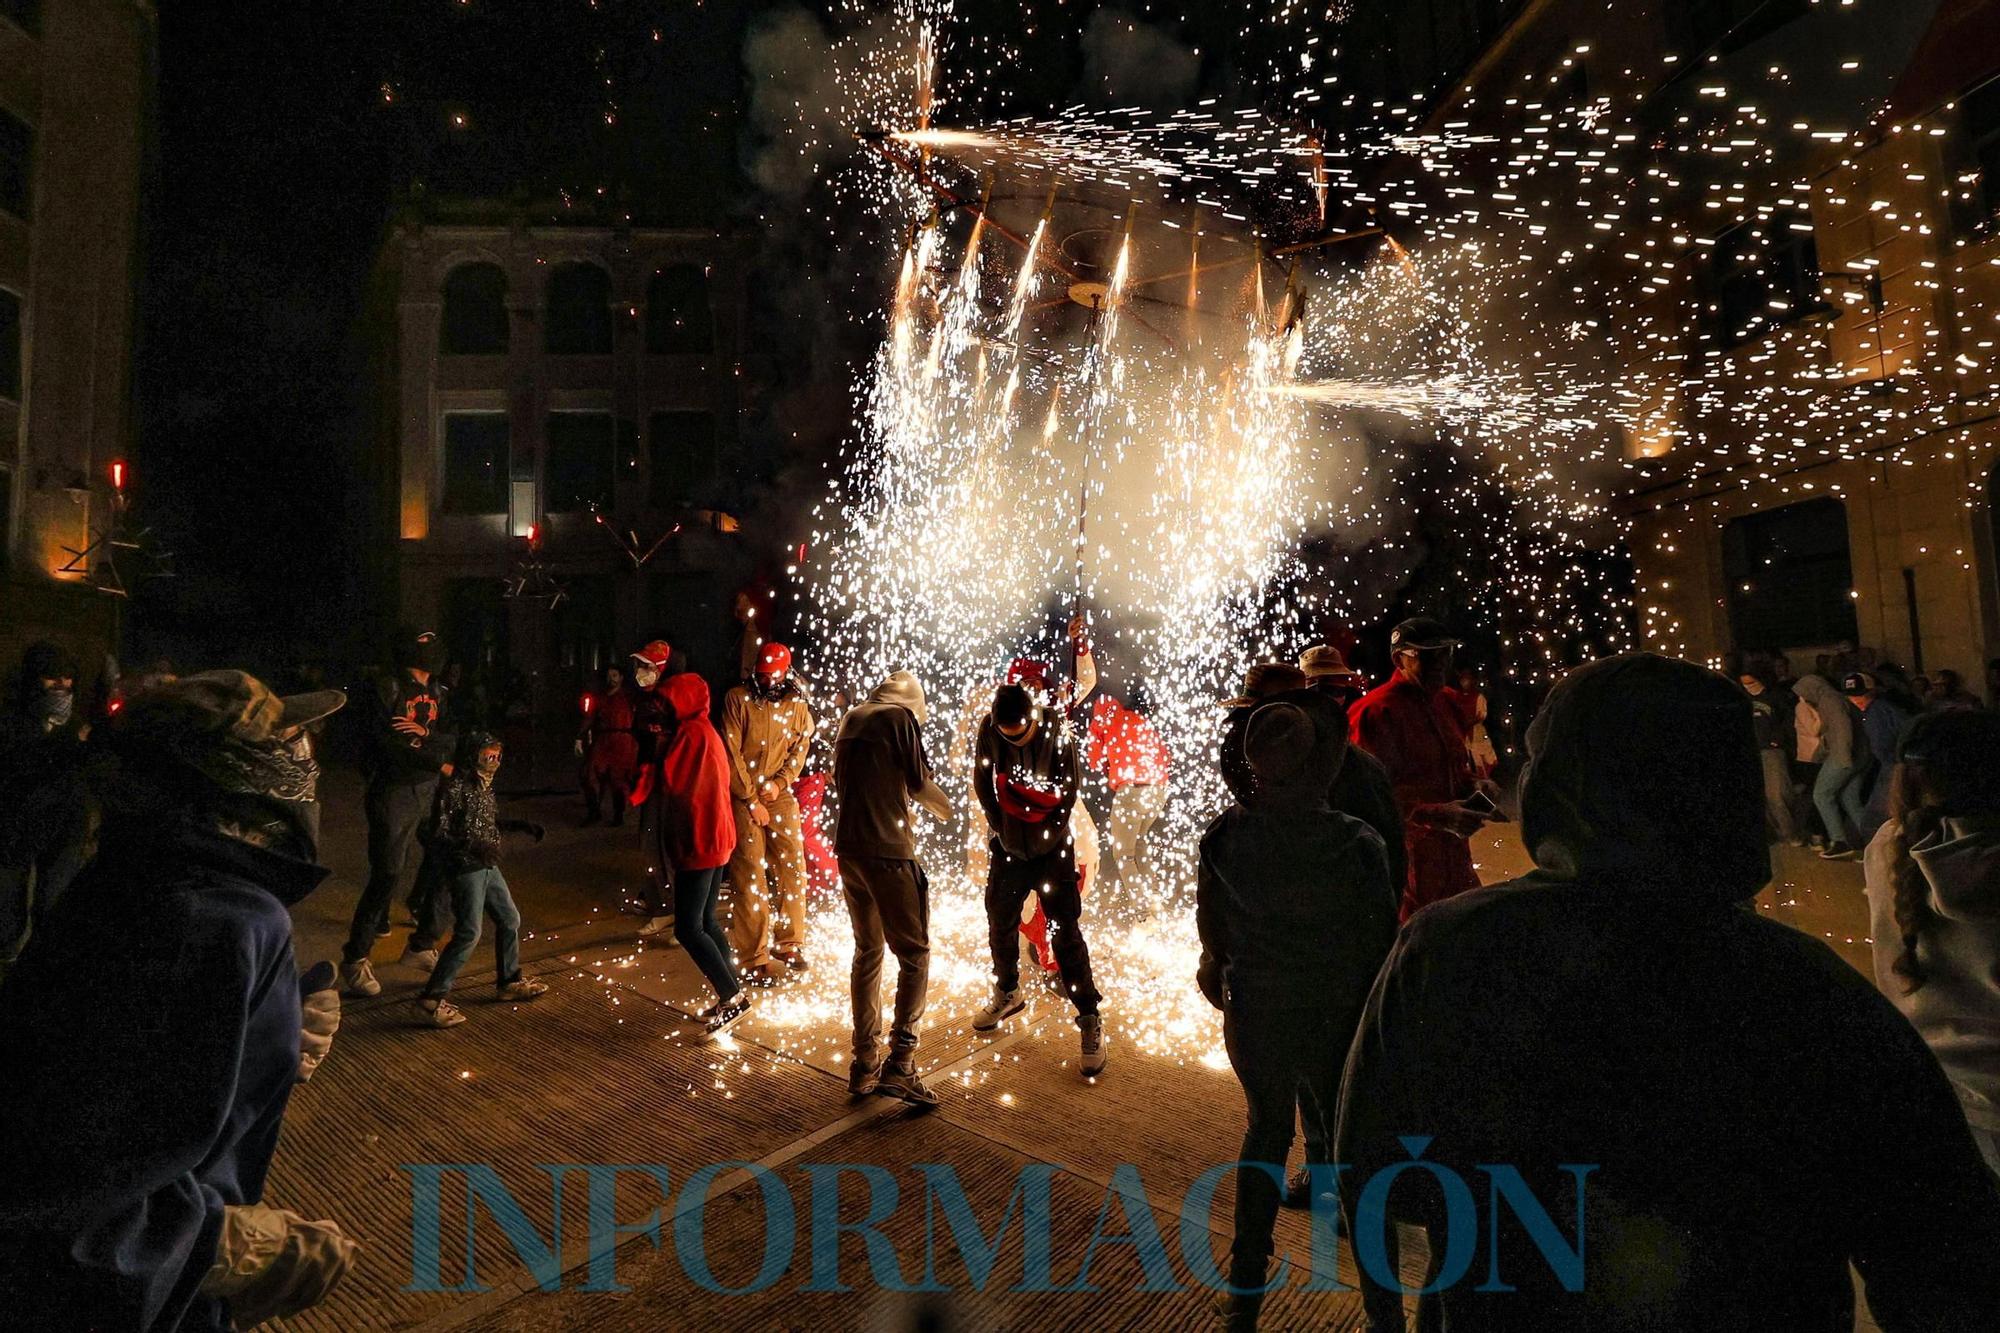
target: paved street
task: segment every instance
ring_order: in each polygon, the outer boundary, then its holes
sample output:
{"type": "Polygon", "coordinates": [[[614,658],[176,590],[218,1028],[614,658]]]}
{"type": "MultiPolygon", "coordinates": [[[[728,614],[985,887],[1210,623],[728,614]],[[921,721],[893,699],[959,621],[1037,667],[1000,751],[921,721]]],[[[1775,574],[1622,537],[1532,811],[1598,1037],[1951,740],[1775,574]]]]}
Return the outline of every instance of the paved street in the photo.
{"type": "MultiPolygon", "coordinates": [[[[526,968],[553,988],[533,1006],[491,1002],[491,954],[484,944],[458,990],[470,1021],[447,1033],[418,1025],[412,999],[420,977],[397,965],[401,929],[375,950],[385,994],[349,1005],[334,1056],[294,1100],[267,1197],[279,1205],[338,1219],[365,1244],[360,1264],[331,1302],[292,1322],[296,1329],[414,1328],[543,1329],[916,1327],[918,1318],[946,1313],[952,1327],[1205,1328],[1208,1301],[1181,1261],[1181,1199],[1206,1168],[1233,1158],[1243,1110],[1206,1006],[1194,995],[1192,937],[1141,926],[1092,941],[1105,972],[1112,1064],[1093,1086],[1076,1072],[1075,1028],[1052,993],[1040,996],[1024,1020],[982,1037],[968,1027],[986,977],[976,907],[941,892],[934,919],[933,999],[920,1055],[945,1104],[928,1115],[879,1098],[854,1104],[845,1094],[845,913],[829,902],[810,939],[819,966],[802,982],[762,996],[756,1014],[723,1043],[708,1043],[687,1016],[710,1002],[685,955],[673,947],[639,947],[616,899],[634,871],[629,828],[578,830],[570,800],[544,795],[506,802],[504,811],[549,825],[544,845],[510,838],[507,868],[524,916],[526,968]],[[548,1163],[664,1163],[674,1195],[698,1166],[732,1161],[761,1163],[789,1182],[805,1232],[810,1163],[875,1163],[890,1168],[907,1197],[884,1228],[908,1278],[923,1270],[928,1221],[913,1163],[951,1163],[989,1235],[1025,1165],[1049,1163],[1055,1282],[1072,1283],[1090,1235],[1126,1235],[1123,1215],[1098,1222],[1120,1164],[1135,1166],[1183,1291],[1148,1295],[1132,1246],[1101,1246],[1089,1272],[1100,1293],[1002,1294],[1021,1277],[1022,1255],[1010,1240],[981,1295],[944,1298],[878,1292],[859,1236],[839,1237],[840,1276],[855,1294],[808,1291],[809,1247],[802,1233],[788,1273],[757,1295],[713,1296],[689,1280],[674,1246],[626,1236],[615,1271],[626,1292],[587,1292],[581,1177],[564,1190],[564,1230],[551,1253],[564,1290],[544,1294],[484,1203],[471,1253],[477,1284],[462,1281],[467,1247],[463,1180],[446,1178],[441,1211],[442,1284],[491,1290],[412,1291],[412,1163],[489,1163],[545,1242],[555,1233],[548,1163]]],[[[1858,868],[1787,857],[1782,895],[1769,891],[1758,904],[1866,964],[1858,868]]],[[[330,780],[327,857],[337,876],[297,914],[300,959],[335,956],[364,866],[354,783],[330,780]]],[[[718,1283],[748,1285],[763,1258],[764,1205],[750,1175],[730,1171],[715,1181],[704,1218],[705,1253],[718,1283]]],[[[1268,1328],[1359,1328],[1359,1303],[1351,1293],[1300,1291],[1295,1284],[1266,1305],[1268,1328]]],[[[617,1218],[636,1222],[664,1202],[656,1184],[628,1173],[617,1180],[617,1218]]],[[[1503,829],[1479,852],[1487,881],[1519,872],[1526,857],[1503,829]]],[[[1309,1222],[1289,1212],[1280,1218],[1279,1247],[1310,1270],[1309,1222]]],[[[1212,1252],[1226,1247],[1233,1187],[1225,1179],[1207,1216],[1212,1252]]],[[[965,1290],[958,1248],[939,1244],[937,1279],[965,1290]]],[[[861,1216],[865,1186],[851,1178],[840,1194],[843,1219],[861,1216]]],[[[1351,1259],[1343,1247],[1336,1272],[1351,1283],[1351,1259]]]]}

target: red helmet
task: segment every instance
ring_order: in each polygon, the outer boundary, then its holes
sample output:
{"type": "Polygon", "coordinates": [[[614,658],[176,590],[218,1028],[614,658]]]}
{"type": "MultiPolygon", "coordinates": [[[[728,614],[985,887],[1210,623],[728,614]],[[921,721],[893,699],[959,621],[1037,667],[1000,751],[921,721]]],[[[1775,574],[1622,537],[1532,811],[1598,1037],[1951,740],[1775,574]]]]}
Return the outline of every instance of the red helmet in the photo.
{"type": "Polygon", "coordinates": [[[646,664],[661,672],[665,671],[671,656],[670,644],[663,640],[654,640],[632,654],[632,660],[646,664]]]}
{"type": "Polygon", "coordinates": [[[760,675],[780,675],[790,672],[792,665],[792,652],[785,644],[774,642],[767,642],[760,648],[756,661],[755,672],[760,675]]]}
{"type": "Polygon", "coordinates": [[[1022,657],[1014,660],[1009,667],[1005,678],[1007,684],[1026,685],[1046,692],[1050,685],[1048,665],[1033,658],[1022,657]]]}

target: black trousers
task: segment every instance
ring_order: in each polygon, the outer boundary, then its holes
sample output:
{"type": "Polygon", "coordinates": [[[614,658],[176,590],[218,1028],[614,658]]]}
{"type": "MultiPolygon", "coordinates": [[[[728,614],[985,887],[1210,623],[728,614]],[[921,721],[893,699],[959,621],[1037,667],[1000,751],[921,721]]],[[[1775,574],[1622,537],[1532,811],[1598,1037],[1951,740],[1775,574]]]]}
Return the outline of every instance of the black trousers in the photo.
{"type": "Polygon", "coordinates": [[[1050,928],[1050,940],[1062,982],[1080,1015],[1097,1014],[1101,997],[1093,982],[1088,949],[1079,926],[1081,907],[1078,872],[1072,848],[1067,847],[1035,858],[1014,858],[995,845],[992,849],[985,899],[995,980],[1000,990],[1011,991],[1019,988],[1019,930],[1022,909],[1030,893],[1039,894],[1050,928]]]}
{"type": "Polygon", "coordinates": [[[1326,1146],[1330,1141],[1340,1076],[1354,1028],[1353,1019],[1328,1013],[1323,1003],[1295,1006],[1237,1004],[1233,998],[1223,1017],[1227,1056],[1244,1092],[1249,1120],[1240,1150],[1230,1274],[1232,1285],[1262,1286],[1273,1247],[1273,1232],[1282,1197],[1284,1167],[1293,1141],[1295,1108],[1305,1113],[1309,1160],[1325,1161],[1326,1146]],[[1315,1138],[1321,1155],[1317,1160],[1311,1156],[1315,1138]]]}
{"type": "MultiPolygon", "coordinates": [[[[356,908],[342,960],[350,964],[368,956],[380,931],[387,925],[389,907],[400,883],[417,840],[418,829],[431,810],[438,780],[434,778],[414,783],[370,783],[364,796],[370,874],[356,908]]],[[[436,885],[419,875],[408,902],[421,927],[433,916],[428,899],[436,885]]]]}

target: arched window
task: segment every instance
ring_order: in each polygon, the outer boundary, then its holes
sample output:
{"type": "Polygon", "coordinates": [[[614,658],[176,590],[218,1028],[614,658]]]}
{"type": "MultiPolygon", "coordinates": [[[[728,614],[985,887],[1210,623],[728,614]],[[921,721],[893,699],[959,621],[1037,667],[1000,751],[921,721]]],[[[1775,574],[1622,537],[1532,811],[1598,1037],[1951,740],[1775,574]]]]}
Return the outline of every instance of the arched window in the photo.
{"type": "Polygon", "coordinates": [[[559,355],[607,355],[613,350],[610,277],[604,269],[587,262],[570,262],[555,267],[548,279],[546,322],[546,352],[559,355]]]}
{"type": "Polygon", "coordinates": [[[709,302],[707,277],[702,269],[692,265],[676,265],[656,274],[649,283],[647,297],[647,351],[652,354],[698,354],[712,351],[714,342],[712,313],[709,302]]]}
{"type": "Polygon", "coordinates": [[[492,263],[476,262],[459,265],[451,270],[444,283],[442,320],[440,330],[440,352],[450,355],[478,355],[505,354],[509,344],[509,321],[506,307],[507,279],[503,269],[492,263]]]}

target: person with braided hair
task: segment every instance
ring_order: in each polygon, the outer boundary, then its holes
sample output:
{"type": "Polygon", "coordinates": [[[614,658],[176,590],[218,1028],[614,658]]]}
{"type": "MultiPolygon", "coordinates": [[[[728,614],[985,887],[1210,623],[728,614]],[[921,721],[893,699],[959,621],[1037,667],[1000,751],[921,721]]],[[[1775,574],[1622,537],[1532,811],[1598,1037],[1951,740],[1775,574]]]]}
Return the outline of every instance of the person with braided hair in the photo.
{"type": "Polygon", "coordinates": [[[1879,988],[1912,1022],[1944,1067],[1988,1166],[2000,1177],[2000,713],[1951,711],[1921,717],[1902,737],[1891,782],[1891,815],[1866,850],[1866,888],[1871,911],[1874,968],[1879,988]]]}

